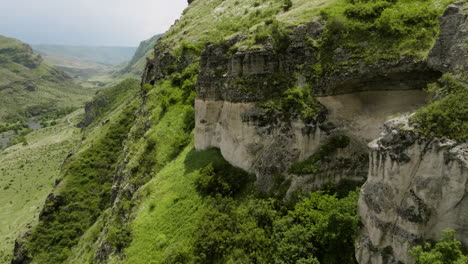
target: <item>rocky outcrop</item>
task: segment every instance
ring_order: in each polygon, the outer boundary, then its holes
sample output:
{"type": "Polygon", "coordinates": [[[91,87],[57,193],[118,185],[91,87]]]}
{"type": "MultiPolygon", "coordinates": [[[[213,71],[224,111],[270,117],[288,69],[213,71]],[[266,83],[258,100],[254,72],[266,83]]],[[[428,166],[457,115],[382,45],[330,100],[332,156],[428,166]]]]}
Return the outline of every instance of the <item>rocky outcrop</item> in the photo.
{"type": "MultiPolygon", "coordinates": [[[[240,45],[246,36],[239,35],[222,44],[208,43],[201,55],[200,65],[201,69],[197,85],[195,145],[196,149],[201,150],[213,147],[219,148],[225,159],[234,165],[256,174],[258,186],[267,191],[273,184],[272,176],[276,173],[288,174],[287,169],[294,163],[309,158],[332,135],[344,134],[352,138],[353,146],[341,151],[342,158],[347,159],[367,152],[365,145],[379,134],[382,123],[390,116],[406,111],[411,111],[423,105],[425,96],[420,90],[430,81],[439,77],[440,73],[430,69],[424,61],[418,61],[410,57],[403,57],[396,61],[383,61],[373,65],[364,64],[351,70],[330,73],[325,76],[316,76],[309,71],[318,61],[318,48],[312,43],[320,38],[325,26],[316,19],[303,25],[289,29],[286,48],[278,46],[279,40],[269,39],[253,49],[240,45]],[[292,87],[313,87],[313,91],[321,104],[322,112],[312,120],[304,120],[294,113],[278,113],[273,119],[261,105],[264,101],[282,97],[285,90],[292,87]]],[[[362,173],[363,167],[368,168],[366,164],[351,171],[345,168],[321,175],[311,175],[299,177],[288,175],[293,187],[302,185],[309,181],[313,187],[305,189],[319,188],[323,184],[342,180],[346,171],[350,178],[365,180],[366,172],[362,173]]]]}
{"type": "Polygon", "coordinates": [[[78,127],[84,128],[89,126],[100,114],[101,113],[103,108],[104,108],[109,104],[109,100],[104,96],[100,95],[102,96],[97,96],[91,101],[86,103],[85,106],[85,114],[83,119],[78,125],[78,127]]]}
{"type": "Polygon", "coordinates": [[[358,207],[360,219],[363,224],[356,254],[357,260],[362,264],[397,263],[413,263],[407,251],[416,244],[429,239],[437,240],[443,229],[450,228],[455,229],[458,237],[464,244],[468,245],[468,161],[468,143],[459,143],[445,139],[434,139],[426,138],[415,132],[409,127],[407,118],[403,117],[388,121],[380,138],[369,144],[371,150],[368,179],[362,188],[358,207]]]}
{"type": "Polygon", "coordinates": [[[28,250],[26,246],[26,242],[31,233],[32,226],[29,223],[28,227],[28,231],[23,234],[16,239],[15,241],[13,253],[13,258],[11,262],[11,264],[28,264],[32,262],[32,260],[28,253],[28,250]]]}
{"type": "Polygon", "coordinates": [[[468,81],[468,54],[467,50],[468,46],[468,3],[465,1],[459,1],[450,5],[446,10],[440,20],[441,29],[439,37],[429,55],[428,59],[429,65],[433,68],[442,72],[450,72],[458,76],[458,78],[464,81],[468,81]]]}
{"type": "Polygon", "coordinates": [[[262,190],[269,190],[273,183],[272,177],[276,173],[283,173],[294,161],[306,159],[318,149],[322,140],[327,137],[327,133],[320,129],[320,119],[313,123],[305,123],[301,120],[294,120],[290,122],[282,122],[274,123],[266,119],[266,114],[252,103],[235,103],[219,100],[202,100],[198,99],[195,103],[196,113],[195,148],[201,150],[213,147],[219,148],[225,159],[235,166],[242,168],[247,171],[257,174],[258,184],[262,190]]]}

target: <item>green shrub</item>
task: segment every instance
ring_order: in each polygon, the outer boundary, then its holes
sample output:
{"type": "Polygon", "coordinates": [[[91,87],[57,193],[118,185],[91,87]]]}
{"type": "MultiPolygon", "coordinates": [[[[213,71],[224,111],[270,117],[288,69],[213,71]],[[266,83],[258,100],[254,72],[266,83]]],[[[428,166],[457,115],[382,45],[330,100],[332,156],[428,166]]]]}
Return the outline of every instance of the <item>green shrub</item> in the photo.
{"type": "Polygon", "coordinates": [[[276,52],[280,54],[285,52],[288,47],[289,47],[290,43],[289,33],[285,29],[284,25],[281,25],[279,21],[272,19],[267,19],[264,24],[257,27],[255,32],[254,39],[256,44],[263,44],[271,37],[273,46],[276,52]]]}
{"type": "Polygon", "coordinates": [[[315,98],[312,94],[311,90],[307,88],[296,87],[285,90],[282,95],[266,101],[259,104],[258,106],[266,110],[266,115],[271,116],[277,113],[281,113],[287,118],[295,117],[299,117],[303,120],[307,122],[313,120],[320,111],[319,104],[315,98]]]}
{"type": "Polygon", "coordinates": [[[283,7],[283,11],[288,11],[293,5],[292,0],[284,0],[283,7]]]}
{"type": "Polygon", "coordinates": [[[427,243],[423,246],[416,246],[412,248],[409,252],[416,264],[443,264],[447,263],[456,264],[463,264],[468,263],[468,255],[464,255],[461,249],[461,242],[456,239],[454,230],[447,229],[443,231],[442,237],[438,243],[434,244],[427,243]]]}
{"type": "Polygon", "coordinates": [[[288,213],[288,215],[275,222],[274,227],[274,234],[273,238],[275,263],[328,263],[332,264],[351,263],[356,263],[354,255],[354,243],[359,224],[359,218],[357,215],[357,203],[359,195],[358,190],[350,193],[345,198],[339,199],[334,196],[319,192],[311,193],[310,197],[306,198],[295,206],[294,210],[288,213]]]}
{"type": "Polygon", "coordinates": [[[359,221],[356,211],[357,210],[358,192],[354,191],[342,199],[320,192],[313,193],[295,206],[293,210],[287,212],[276,206],[280,203],[272,199],[267,200],[250,197],[237,201],[231,198],[217,196],[208,199],[208,205],[197,225],[195,237],[195,255],[198,263],[316,263],[356,263],[354,257],[354,243],[359,221]]]}
{"type": "Polygon", "coordinates": [[[380,17],[376,20],[375,25],[378,30],[384,34],[395,36],[406,35],[408,36],[417,30],[424,28],[435,28],[438,24],[438,12],[433,6],[422,6],[417,3],[397,4],[394,8],[387,8],[383,10],[380,17]]]}
{"type": "Polygon", "coordinates": [[[224,196],[231,196],[235,195],[241,191],[244,186],[252,180],[252,176],[247,173],[241,169],[234,167],[226,162],[221,164],[217,163],[217,164],[210,163],[205,167],[201,169],[198,177],[195,181],[195,184],[200,193],[207,195],[217,196],[218,194],[224,196]]]}
{"type": "Polygon", "coordinates": [[[425,135],[433,137],[447,137],[451,139],[463,142],[468,140],[468,103],[468,86],[456,81],[451,75],[445,75],[436,83],[428,86],[428,90],[432,98],[433,102],[417,111],[410,119],[411,123],[415,126],[417,131],[425,135]]]}
{"type": "Polygon", "coordinates": [[[150,84],[144,84],[141,89],[143,89],[141,90],[145,93],[147,93],[154,87],[150,84]]]}
{"type": "Polygon", "coordinates": [[[379,17],[386,8],[392,6],[392,3],[385,1],[377,1],[375,2],[359,2],[346,8],[344,14],[349,18],[357,19],[367,21],[372,21],[379,17]]]}
{"type": "Polygon", "coordinates": [[[173,49],[172,53],[176,58],[180,58],[186,55],[188,55],[199,56],[199,55],[203,49],[204,46],[203,43],[197,42],[199,43],[190,43],[186,41],[182,41],[175,49],[173,49]]]}

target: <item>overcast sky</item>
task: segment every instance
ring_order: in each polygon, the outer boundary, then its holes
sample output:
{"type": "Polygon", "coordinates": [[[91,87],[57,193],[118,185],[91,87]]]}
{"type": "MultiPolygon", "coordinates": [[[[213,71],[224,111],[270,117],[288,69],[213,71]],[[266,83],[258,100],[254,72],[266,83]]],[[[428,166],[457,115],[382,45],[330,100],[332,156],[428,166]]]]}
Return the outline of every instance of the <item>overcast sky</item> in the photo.
{"type": "Polygon", "coordinates": [[[164,33],[180,15],[183,10],[187,5],[187,0],[0,0],[0,35],[17,38],[24,42],[31,44],[57,44],[103,46],[137,46],[139,42],[159,33],[164,33]]]}

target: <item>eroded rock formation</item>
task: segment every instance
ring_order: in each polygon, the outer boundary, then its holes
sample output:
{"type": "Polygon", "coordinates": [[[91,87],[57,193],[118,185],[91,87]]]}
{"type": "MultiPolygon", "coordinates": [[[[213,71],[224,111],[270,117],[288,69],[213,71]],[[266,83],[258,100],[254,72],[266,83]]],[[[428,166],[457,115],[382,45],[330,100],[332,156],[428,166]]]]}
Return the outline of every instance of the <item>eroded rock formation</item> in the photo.
{"type": "Polygon", "coordinates": [[[359,203],[359,213],[363,226],[356,255],[360,264],[399,263],[413,263],[407,251],[416,244],[428,239],[437,240],[443,229],[450,228],[455,229],[459,239],[466,245],[468,241],[468,199],[466,195],[468,188],[468,143],[461,144],[447,139],[433,139],[424,137],[414,131],[408,124],[407,118],[403,117],[388,121],[380,138],[369,144],[371,151],[368,179],[362,188],[359,203]]]}
{"type": "MultiPolygon", "coordinates": [[[[362,264],[397,263],[413,263],[408,252],[412,246],[428,240],[437,240],[445,228],[454,229],[459,239],[464,245],[468,245],[468,178],[468,143],[459,143],[451,140],[425,137],[417,133],[408,123],[407,117],[401,117],[387,122],[379,139],[369,144],[371,152],[368,179],[362,188],[359,203],[359,214],[363,225],[356,254],[357,260],[362,264]]],[[[460,80],[466,80],[467,60],[468,49],[465,42],[468,30],[466,2],[456,2],[448,7],[441,19],[441,30],[440,35],[429,56],[429,64],[433,69],[452,73],[460,80]]]]}
{"type": "MultiPolygon", "coordinates": [[[[349,160],[368,152],[365,145],[379,135],[382,123],[390,117],[406,111],[412,111],[424,104],[425,95],[421,90],[428,81],[437,79],[441,74],[430,69],[425,62],[406,57],[397,61],[385,62],[353,68],[352,72],[335,71],[319,77],[310,73],[310,69],[318,60],[318,50],[311,44],[311,40],[320,38],[323,31],[323,25],[315,20],[290,30],[288,49],[279,52],[271,39],[266,41],[262,47],[253,50],[240,46],[232,53],[233,48],[245,38],[241,35],[234,37],[229,43],[222,45],[208,44],[202,53],[200,65],[201,69],[197,85],[195,146],[199,150],[215,147],[220,149],[225,159],[234,165],[256,174],[259,187],[264,190],[269,190],[273,184],[273,174],[278,173],[284,174],[291,182],[291,191],[300,187],[306,190],[316,189],[329,182],[335,183],[347,178],[363,182],[367,174],[367,164],[350,165],[353,169],[328,165],[331,170],[313,175],[290,175],[287,170],[293,163],[304,160],[315,153],[333,135],[345,135],[351,138],[351,144],[337,154],[341,158],[349,160]],[[260,105],[268,99],[282,97],[286,87],[314,87],[314,92],[318,97],[320,112],[313,120],[304,120],[294,113],[278,113],[274,116],[260,105]]],[[[156,63],[152,70],[158,73],[159,64],[156,63]]],[[[160,63],[168,61],[164,55],[160,63]]]]}

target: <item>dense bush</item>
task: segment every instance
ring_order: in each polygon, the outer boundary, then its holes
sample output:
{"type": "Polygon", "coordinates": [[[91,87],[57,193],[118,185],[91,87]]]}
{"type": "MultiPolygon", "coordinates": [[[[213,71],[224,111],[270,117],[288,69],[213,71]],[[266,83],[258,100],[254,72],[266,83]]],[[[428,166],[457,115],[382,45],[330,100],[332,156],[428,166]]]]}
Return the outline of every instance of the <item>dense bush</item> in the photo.
{"type": "Polygon", "coordinates": [[[202,194],[215,196],[219,194],[219,195],[224,196],[232,196],[240,192],[245,185],[253,180],[253,176],[250,175],[241,169],[234,167],[226,162],[227,163],[210,163],[205,167],[200,170],[199,177],[195,181],[196,187],[202,194]]]}
{"type": "Polygon", "coordinates": [[[274,240],[275,263],[320,263],[328,263],[332,264],[349,263],[356,263],[354,255],[354,242],[357,233],[359,221],[357,214],[357,203],[359,194],[356,190],[348,194],[345,198],[339,199],[334,196],[326,194],[322,192],[315,192],[301,202],[297,204],[294,210],[288,213],[288,215],[275,222],[274,227],[274,240]]]}
{"type": "Polygon", "coordinates": [[[468,255],[464,255],[461,249],[461,242],[456,239],[455,234],[455,230],[444,230],[440,241],[434,244],[427,243],[423,246],[417,246],[413,247],[410,251],[410,255],[411,255],[416,264],[463,264],[468,263],[468,255]]]}
{"type": "Polygon", "coordinates": [[[211,205],[203,215],[199,222],[196,235],[195,252],[197,262],[204,263],[299,263],[355,263],[354,256],[354,242],[359,222],[356,212],[358,193],[352,192],[342,199],[320,192],[316,192],[296,205],[295,209],[285,213],[276,207],[278,203],[271,199],[267,200],[250,197],[244,202],[235,201],[231,198],[214,197],[210,201],[211,205]]]}
{"type": "Polygon", "coordinates": [[[462,83],[458,82],[450,75],[444,75],[438,82],[427,86],[433,102],[427,106],[420,109],[412,116],[410,120],[415,126],[418,132],[430,136],[441,137],[445,137],[463,142],[468,140],[468,87],[462,83]]]}
{"type": "Polygon", "coordinates": [[[316,99],[313,95],[311,90],[308,88],[295,87],[297,88],[291,88],[284,91],[282,95],[266,101],[259,104],[259,108],[260,107],[266,110],[266,115],[269,116],[275,115],[276,113],[280,113],[287,118],[298,117],[305,121],[310,121],[314,119],[321,109],[316,99]]]}

